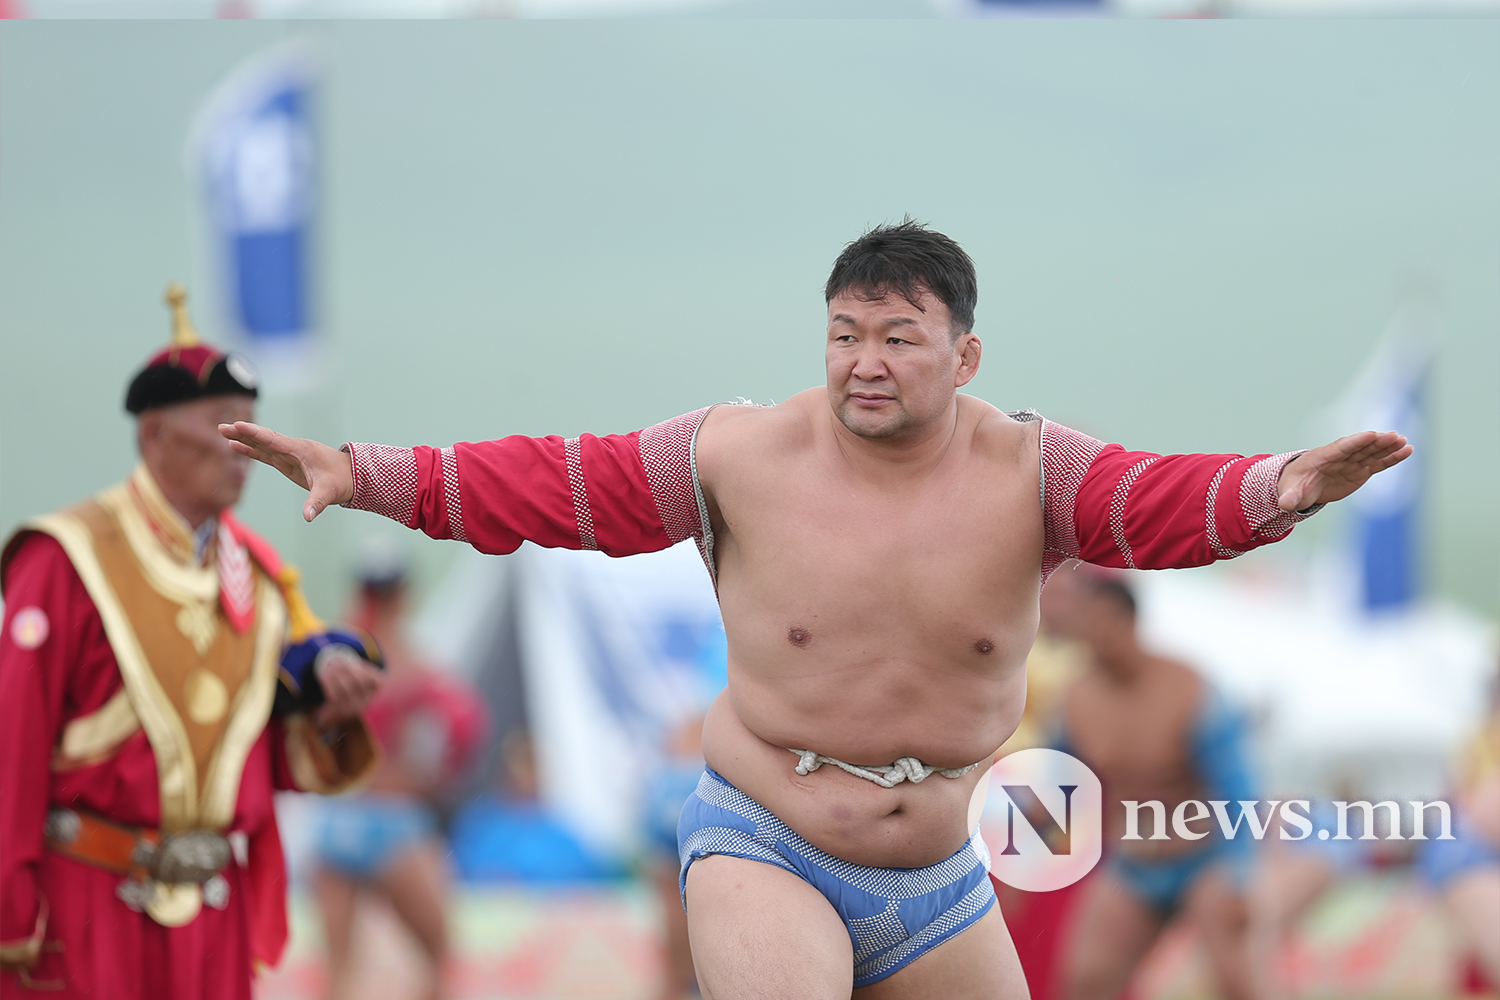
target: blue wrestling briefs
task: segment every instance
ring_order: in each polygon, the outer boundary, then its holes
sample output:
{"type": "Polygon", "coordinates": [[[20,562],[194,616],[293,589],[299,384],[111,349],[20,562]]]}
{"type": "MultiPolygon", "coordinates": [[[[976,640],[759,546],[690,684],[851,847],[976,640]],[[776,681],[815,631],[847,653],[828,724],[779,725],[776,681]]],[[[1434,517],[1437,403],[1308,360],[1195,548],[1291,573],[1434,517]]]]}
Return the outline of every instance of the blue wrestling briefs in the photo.
{"type": "Polygon", "coordinates": [[[997,902],[988,874],[989,854],[978,832],[951,858],[916,870],[875,868],[849,863],[817,849],[712,769],[706,769],[682,810],[678,831],[681,872],[679,886],[685,903],[687,872],[694,860],[712,855],[734,856],[777,866],[802,878],[825,896],[847,926],[854,948],[854,987],[862,987],[885,978],[967,928],[997,902]]]}
{"type": "Polygon", "coordinates": [[[1247,841],[1239,840],[1214,840],[1206,847],[1185,854],[1163,858],[1137,859],[1116,853],[1107,859],[1106,864],[1111,873],[1139,899],[1162,916],[1171,916],[1179,910],[1188,891],[1198,879],[1212,869],[1223,866],[1238,890],[1243,891],[1250,880],[1251,856],[1247,841]]]}
{"type": "Polygon", "coordinates": [[[320,800],[315,846],[315,852],[319,862],[335,868],[356,879],[373,879],[403,851],[438,832],[438,821],[432,809],[423,803],[402,798],[369,795],[356,797],[331,797],[320,800]]]}

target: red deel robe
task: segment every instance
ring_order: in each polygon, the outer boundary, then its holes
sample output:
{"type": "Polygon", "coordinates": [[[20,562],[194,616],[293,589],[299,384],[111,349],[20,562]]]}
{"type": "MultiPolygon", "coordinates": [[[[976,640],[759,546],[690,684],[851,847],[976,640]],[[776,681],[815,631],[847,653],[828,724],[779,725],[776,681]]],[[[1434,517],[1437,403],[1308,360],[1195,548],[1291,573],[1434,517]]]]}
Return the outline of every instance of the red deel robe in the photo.
{"type": "Polygon", "coordinates": [[[286,727],[280,719],[268,719],[243,768],[231,830],[245,835],[245,851],[221,873],[231,888],[226,910],[206,906],[188,925],[170,929],[129,908],[115,896],[123,877],[45,849],[43,826],[50,806],[84,809],[123,824],[154,828],[161,824],[157,765],[146,732],[138,730],[98,763],[62,770],[50,768],[62,730],[69,722],[95,712],[121,690],[123,682],[99,613],[59,541],[40,533],[25,536],[6,569],[4,621],[0,631],[0,944],[13,951],[41,930],[43,945],[28,989],[15,971],[0,972],[0,997],[87,997],[114,1000],[249,1000],[254,966],[276,963],[286,940],[285,873],[273,808],[273,791],[300,787],[288,758],[286,727]]]}

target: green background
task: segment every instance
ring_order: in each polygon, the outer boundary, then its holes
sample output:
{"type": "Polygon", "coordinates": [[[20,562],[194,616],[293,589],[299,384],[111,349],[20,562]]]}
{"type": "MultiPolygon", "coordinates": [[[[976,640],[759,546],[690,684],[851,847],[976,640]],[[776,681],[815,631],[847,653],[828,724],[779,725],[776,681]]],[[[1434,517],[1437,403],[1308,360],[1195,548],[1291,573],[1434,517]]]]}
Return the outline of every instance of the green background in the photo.
{"type": "MultiPolygon", "coordinates": [[[[124,476],[133,460],[132,425],[120,406],[127,377],[167,336],[161,289],[171,277],[190,283],[200,330],[225,338],[199,191],[185,165],[186,130],[203,95],[244,57],[293,35],[314,41],[324,73],[315,111],[323,142],[316,304],[326,380],[311,393],[269,385],[260,416],[278,429],[325,439],[437,444],[502,435],[626,431],[723,398],[781,399],[821,380],[822,283],[839,248],[868,225],[910,213],[961,241],[979,266],[984,367],[969,390],[1006,408],[1029,407],[1129,447],[1161,451],[1281,451],[1327,439],[1315,415],[1339,395],[1400,305],[1415,295],[1436,302],[1442,340],[1432,384],[1427,576],[1433,591],[1494,616],[1500,609],[1500,471],[1500,24],[1493,22],[1310,22],[708,21],[355,23],[7,23],[0,27],[0,526],[69,502],[124,476]]],[[[301,524],[296,490],[260,471],[242,511],[307,571],[316,604],[336,608],[355,547],[381,523],[340,509],[312,528],[301,524]]],[[[1337,511],[1308,523],[1287,548],[1294,557],[1340,531],[1337,511]]],[[[412,542],[425,583],[439,576],[456,547],[412,542]]]]}

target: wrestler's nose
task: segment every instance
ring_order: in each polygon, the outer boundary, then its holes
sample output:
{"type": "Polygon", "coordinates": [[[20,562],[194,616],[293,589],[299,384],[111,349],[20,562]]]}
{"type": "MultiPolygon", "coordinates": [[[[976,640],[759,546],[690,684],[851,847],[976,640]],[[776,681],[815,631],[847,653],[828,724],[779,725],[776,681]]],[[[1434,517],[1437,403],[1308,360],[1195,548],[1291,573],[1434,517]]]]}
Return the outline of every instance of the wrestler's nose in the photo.
{"type": "Polygon", "coordinates": [[[878,344],[866,343],[861,345],[856,358],[852,374],[861,381],[875,381],[885,378],[888,373],[878,344]]]}

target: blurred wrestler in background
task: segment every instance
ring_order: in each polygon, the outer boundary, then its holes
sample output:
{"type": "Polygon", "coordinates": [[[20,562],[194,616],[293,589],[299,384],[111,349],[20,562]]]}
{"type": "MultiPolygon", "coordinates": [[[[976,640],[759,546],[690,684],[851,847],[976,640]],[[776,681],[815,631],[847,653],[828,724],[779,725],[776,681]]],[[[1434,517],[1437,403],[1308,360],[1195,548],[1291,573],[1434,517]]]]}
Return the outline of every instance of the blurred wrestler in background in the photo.
{"type": "Polygon", "coordinates": [[[1480,727],[1467,744],[1456,769],[1452,805],[1452,840],[1439,840],[1430,829],[1434,817],[1424,817],[1426,841],[1420,842],[1417,867],[1425,882],[1439,894],[1469,966],[1467,985],[1477,992],[1493,993],[1500,988],[1500,674],[1492,681],[1490,709],[1480,727]]]}
{"type": "Polygon", "coordinates": [[[663,761],[648,781],[645,791],[644,830],[646,840],[643,867],[661,906],[665,959],[658,1000],[679,1000],[700,995],[696,983],[685,911],[679,903],[678,877],[680,868],[677,832],[683,805],[694,791],[704,766],[702,746],[703,717],[700,713],[684,721],[668,733],[663,748],[663,761]]]}
{"type": "Polygon", "coordinates": [[[706,710],[727,682],[727,638],[721,626],[710,629],[697,653],[697,665],[702,692],[702,706],[665,731],[658,760],[644,788],[643,830],[645,839],[643,866],[661,905],[666,959],[657,1000],[676,1000],[700,996],[695,974],[685,911],[679,902],[679,823],[685,802],[694,794],[705,765],[702,740],[706,710]]]}
{"type": "Polygon", "coordinates": [[[388,679],[365,713],[383,752],[380,765],[361,794],[328,800],[319,811],[315,841],[315,896],[323,918],[329,955],[328,996],[337,1000],[354,995],[352,933],[357,900],[362,892],[373,892],[385,898],[419,944],[425,959],[424,997],[442,997],[448,948],[447,917],[450,875],[436,802],[484,745],[489,715],[477,690],[459,678],[426,665],[411,650],[406,634],[408,579],[405,564],[388,552],[371,552],[363,567],[350,623],[375,638],[384,653],[388,679]]]}
{"type": "Polygon", "coordinates": [[[317,622],[300,594],[297,571],[232,514],[245,485],[249,465],[216,432],[219,422],[251,416],[258,386],[246,362],[199,342],[186,313],[184,292],[174,287],[167,295],[175,318],[171,344],[151,358],[129,387],[125,406],[136,419],[140,462],[126,481],[68,509],[25,522],[4,548],[0,563],[5,602],[0,662],[0,996],[107,997],[117,1000],[250,999],[254,968],[277,963],[287,937],[285,867],[271,798],[275,788],[336,793],[368,770],[377,754],[359,714],[380,682],[362,643],[317,622]]]}
{"type": "Polygon", "coordinates": [[[1101,778],[1105,799],[1105,860],[1084,889],[1064,962],[1065,996],[1072,1000],[1107,1000],[1119,994],[1170,918],[1182,913],[1197,925],[1221,991],[1233,1000],[1260,996],[1259,971],[1253,966],[1247,893],[1254,841],[1245,829],[1234,839],[1223,838],[1212,814],[1178,813],[1179,802],[1253,799],[1244,752],[1242,724],[1219,693],[1192,668],[1143,650],[1136,633],[1136,600],[1123,575],[1082,565],[1055,575],[1048,588],[1061,584],[1056,577],[1072,572],[1074,585],[1062,584],[1053,599],[1067,593],[1067,607],[1055,609],[1061,630],[1084,643],[1091,655],[1088,669],[1069,692],[1064,702],[1062,748],[1084,762],[1101,778]],[[1138,839],[1122,839],[1129,831],[1123,801],[1162,802],[1162,816],[1142,806],[1138,839]],[[1186,830],[1198,837],[1182,837],[1174,818],[1187,816],[1186,830]]]}

